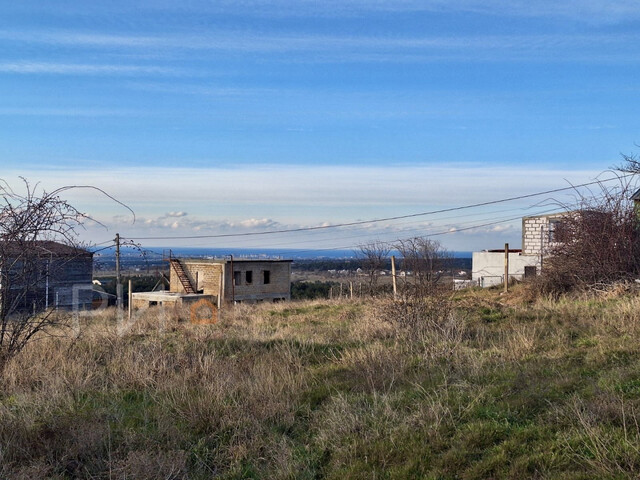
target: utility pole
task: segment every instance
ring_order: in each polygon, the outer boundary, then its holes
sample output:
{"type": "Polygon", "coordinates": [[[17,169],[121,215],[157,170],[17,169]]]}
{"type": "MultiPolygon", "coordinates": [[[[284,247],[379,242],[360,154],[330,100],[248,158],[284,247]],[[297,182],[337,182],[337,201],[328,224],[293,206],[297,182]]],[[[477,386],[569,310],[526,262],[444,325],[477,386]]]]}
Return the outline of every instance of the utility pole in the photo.
{"type": "Polygon", "coordinates": [[[505,242],[505,246],[504,275],[504,292],[506,293],[508,292],[509,270],[509,244],[505,242]]]}
{"type": "Polygon", "coordinates": [[[123,309],[123,300],[122,296],[123,292],[121,281],[120,260],[120,237],[119,233],[116,233],[115,241],[116,247],[116,290],[117,298],[116,305],[117,309],[123,309]]]}
{"type": "Polygon", "coordinates": [[[132,300],[132,282],[131,278],[129,278],[128,283],[128,320],[131,321],[132,315],[132,307],[133,309],[132,300]]]}

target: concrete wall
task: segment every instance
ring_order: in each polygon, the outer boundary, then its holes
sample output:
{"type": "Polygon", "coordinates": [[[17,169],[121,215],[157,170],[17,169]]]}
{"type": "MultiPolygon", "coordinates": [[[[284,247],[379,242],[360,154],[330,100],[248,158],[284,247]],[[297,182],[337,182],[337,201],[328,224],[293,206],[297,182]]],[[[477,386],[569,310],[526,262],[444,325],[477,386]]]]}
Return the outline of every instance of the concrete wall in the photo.
{"type": "MultiPolygon", "coordinates": [[[[185,259],[180,261],[194,288],[197,280],[197,290],[207,295],[212,295],[217,298],[221,291],[223,301],[232,302],[232,295],[235,291],[235,300],[239,302],[246,302],[290,300],[291,266],[291,261],[278,261],[238,260],[233,262],[233,270],[240,273],[240,281],[235,286],[231,284],[234,277],[230,261],[198,260],[185,259]],[[265,283],[265,272],[269,272],[269,283],[265,283]],[[250,272],[250,284],[246,272],[250,272]],[[224,281],[220,290],[221,277],[224,281]]],[[[185,290],[179,280],[175,270],[171,267],[170,278],[170,292],[185,294],[185,290]]]]}
{"type": "Polygon", "coordinates": [[[70,260],[61,258],[53,259],[49,284],[49,306],[55,305],[57,297],[58,307],[63,308],[71,308],[75,306],[82,309],[88,309],[92,303],[93,293],[93,260],[91,256],[86,256],[75,258],[70,260]]]}
{"type": "Polygon", "coordinates": [[[215,306],[216,301],[216,297],[209,295],[201,295],[197,294],[185,295],[169,292],[137,292],[132,294],[132,305],[134,309],[144,309],[153,306],[160,306],[178,308],[184,306],[190,306],[203,300],[215,306]]]}
{"type": "Polygon", "coordinates": [[[567,212],[557,214],[540,216],[526,217],[522,218],[522,253],[526,255],[540,255],[541,247],[544,254],[553,244],[550,230],[551,222],[555,220],[560,220],[569,213],[567,212]]]}
{"type": "Polygon", "coordinates": [[[26,279],[20,272],[21,262],[14,265],[16,273],[10,272],[8,281],[0,295],[4,292],[8,297],[7,302],[15,308],[32,310],[35,304],[36,311],[55,307],[63,309],[70,309],[77,308],[83,310],[92,308],[93,288],[92,282],[93,276],[93,259],[91,255],[82,254],[76,257],[60,256],[41,257],[37,261],[37,267],[31,267],[33,275],[26,279]]]}
{"type": "Polygon", "coordinates": [[[287,261],[234,261],[233,270],[240,273],[240,282],[233,287],[232,283],[234,276],[229,261],[225,266],[225,301],[231,301],[232,293],[234,287],[236,301],[252,303],[258,301],[267,301],[290,300],[291,266],[291,262],[287,261]],[[269,283],[265,284],[265,272],[269,272],[269,283]],[[251,272],[251,284],[247,280],[247,272],[251,272]]]}
{"type": "MultiPolygon", "coordinates": [[[[474,285],[482,286],[486,287],[501,284],[504,280],[504,261],[505,257],[504,252],[473,252],[472,265],[472,281],[474,285]]],[[[536,255],[527,255],[519,253],[509,253],[509,277],[521,280],[524,278],[525,266],[536,266],[539,273],[540,267],[540,258],[536,255]]]]}
{"type": "MultiPolygon", "coordinates": [[[[221,276],[224,264],[221,262],[190,260],[181,260],[183,267],[193,286],[198,292],[202,291],[202,294],[218,296],[220,292],[221,276]]],[[[178,293],[186,293],[176,273],[174,268],[170,268],[170,291],[178,293]]]]}

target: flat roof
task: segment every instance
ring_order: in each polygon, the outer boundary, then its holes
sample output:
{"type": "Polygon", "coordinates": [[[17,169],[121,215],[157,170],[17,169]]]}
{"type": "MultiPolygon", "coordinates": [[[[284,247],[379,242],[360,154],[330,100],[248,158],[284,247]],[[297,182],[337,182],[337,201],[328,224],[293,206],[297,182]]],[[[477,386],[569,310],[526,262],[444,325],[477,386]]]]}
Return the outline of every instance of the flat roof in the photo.
{"type": "Polygon", "coordinates": [[[149,300],[156,301],[164,299],[167,300],[173,300],[181,298],[210,298],[213,296],[209,294],[193,294],[183,293],[164,291],[156,291],[152,292],[133,292],[132,297],[145,300],[149,300]]]}
{"type": "Polygon", "coordinates": [[[24,242],[10,241],[0,243],[0,250],[9,255],[18,255],[25,252],[32,253],[42,256],[52,255],[57,257],[61,256],[82,257],[92,257],[93,253],[83,248],[54,241],[46,240],[37,240],[24,242]]]}

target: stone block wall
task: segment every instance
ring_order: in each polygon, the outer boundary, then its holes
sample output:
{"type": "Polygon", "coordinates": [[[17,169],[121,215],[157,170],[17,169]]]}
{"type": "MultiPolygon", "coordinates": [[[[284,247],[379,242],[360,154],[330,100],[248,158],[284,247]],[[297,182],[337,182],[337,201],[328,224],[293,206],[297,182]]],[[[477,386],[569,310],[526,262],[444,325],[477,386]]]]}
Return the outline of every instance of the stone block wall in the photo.
{"type": "Polygon", "coordinates": [[[540,255],[542,248],[542,254],[546,253],[549,248],[552,244],[551,225],[554,220],[560,220],[569,213],[567,212],[555,214],[539,216],[525,217],[522,220],[522,255],[540,255]]]}
{"type": "MultiPolygon", "coordinates": [[[[231,302],[233,297],[238,302],[244,302],[253,303],[261,301],[269,301],[290,300],[291,261],[281,260],[237,260],[233,262],[233,269],[230,261],[196,260],[185,259],[181,261],[184,270],[196,290],[206,295],[212,295],[217,298],[220,293],[224,301],[231,302]],[[234,272],[237,272],[235,276],[238,280],[234,286],[234,272]],[[220,284],[223,277],[222,289],[220,284]],[[268,282],[265,281],[268,276],[268,282]]],[[[182,294],[186,293],[174,269],[171,267],[170,278],[170,291],[182,294]]]]}
{"type": "MultiPolygon", "coordinates": [[[[182,265],[185,272],[189,278],[192,284],[197,291],[207,295],[214,295],[216,298],[220,293],[221,274],[223,270],[224,263],[220,262],[189,260],[181,260],[182,265]]],[[[186,293],[174,269],[171,267],[170,276],[170,291],[183,294],[186,293]]]]}
{"type": "Polygon", "coordinates": [[[234,261],[232,273],[230,261],[225,267],[225,300],[231,301],[232,291],[236,301],[248,302],[290,300],[291,261],[234,261]],[[233,286],[234,272],[239,272],[234,276],[239,277],[239,281],[233,286]],[[265,284],[265,275],[268,275],[269,282],[265,284]],[[250,271],[250,282],[247,275],[250,271]]]}

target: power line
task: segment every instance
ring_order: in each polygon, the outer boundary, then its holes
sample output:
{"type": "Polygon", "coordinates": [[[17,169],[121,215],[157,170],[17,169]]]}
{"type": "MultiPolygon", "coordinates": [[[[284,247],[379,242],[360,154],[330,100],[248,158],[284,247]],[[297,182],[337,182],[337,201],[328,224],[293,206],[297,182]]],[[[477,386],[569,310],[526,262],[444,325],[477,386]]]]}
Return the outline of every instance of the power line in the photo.
{"type": "MultiPolygon", "coordinates": [[[[492,226],[517,220],[522,218],[522,216],[513,217],[484,223],[461,228],[455,228],[433,233],[423,235],[424,237],[439,236],[449,234],[453,234],[458,232],[471,230],[488,226],[492,226]]],[[[324,251],[348,250],[358,247],[357,243],[349,245],[334,247],[329,247],[309,249],[302,249],[290,248],[297,253],[315,252],[324,251]]],[[[544,214],[554,212],[555,209],[546,211],[540,213],[544,214]]],[[[394,242],[383,242],[391,245],[394,242]]]]}
{"type": "Polygon", "coordinates": [[[116,245],[114,244],[101,248],[96,250],[93,250],[92,253],[95,253],[94,254],[99,252],[102,251],[113,248],[116,245]]]}
{"type": "MultiPolygon", "coordinates": [[[[411,234],[410,232],[420,233],[420,236],[442,235],[446,233],[454,233],[470,229],[477,228],[477,226],[465,227],[459,227],[456,225],[463,225],[475,222],[473,221],[469,221],[455,224],[433,225],[429,227],[430,229],[451,227],[447,230],[431,234],[426,231],[424,227],[415,227],[387,232],[381,236],[404,235],[411,234]]],[[[304,240],[296,240],[285,242],[273,243],[263,246],[263,248],[275,248],[285,246],[289,246],[289,248],[296,248],[295,245],[314,243],[342,241],[344,240],[371,236],[370,232],[366,233],[359,233],[355,235],[341,236],[333,236],[329,238],[304,240]]],[[[478,226],[483,226],[509,222],[523,217],[521,215],[517,217],[497,217],[474,220],[476,221],[490,222],[484,223],[478,226]]],[[[539,210],[534,213],[536,215],[552,213],[558,209],[551,209],[549,210],[539,210]]],[[[343,248],[357,247],[359,244],[353,244],[349,247],[343,248]]],[[[391,243],[395,240],[388,241],[382,240],[386,243],[391,243]]],[[[313,250],[321,250],[324,248],[320,247],[313,250]]],[[[518,209],[510,209],[506,211],[520,210],[518,209]]],[[[249,247],[239,247],[243,249],[249,247]]]]}
{"type": "Polygon", "coordinates": [[[486,206],[545,195],[579,188],[602,183],[627,177],[634,174],[628,174],[602,180],[597,180],[576,185],[523,195],[496,200],[443,209],[404,215],[360,221],[310,227],[305,227],[257,232],[249,232],[230,234],[200,235],[186,236],[160,236],[138,237],[126,237],[130,240],[163,240],[186,239],[223,238],[234,237],[257,236],[285,233],[319,230],[360,225],[424,216],[486,206]]]}

